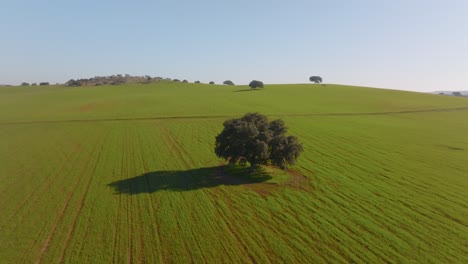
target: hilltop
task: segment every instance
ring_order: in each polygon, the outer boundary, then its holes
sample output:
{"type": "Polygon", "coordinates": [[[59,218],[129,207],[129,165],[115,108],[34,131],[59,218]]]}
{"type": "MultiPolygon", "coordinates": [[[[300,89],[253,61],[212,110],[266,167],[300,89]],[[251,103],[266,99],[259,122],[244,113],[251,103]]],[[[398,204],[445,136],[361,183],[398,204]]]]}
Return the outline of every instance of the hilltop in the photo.
{"type": "Polygon", "coordinates": [[[0,106],[6,109],[15,108],[14,112],[6,111],[0,112],[0,121],[26,121],[92,119],[174,117],[207,116],[238,116],[248,112],[259,112],[270,115],[339,114],[393,112],[468,107],[468,101],[464,98],[443,97],[435,95],[402,91],[328,84],[266,85],[265,89],[253,91],[247,86],[233,86],[187,83],[168,81],[160,81],[147,84],[132,84],[72,87],[60,86],[32,87],[13,87],[1,89],[0,106]]]}

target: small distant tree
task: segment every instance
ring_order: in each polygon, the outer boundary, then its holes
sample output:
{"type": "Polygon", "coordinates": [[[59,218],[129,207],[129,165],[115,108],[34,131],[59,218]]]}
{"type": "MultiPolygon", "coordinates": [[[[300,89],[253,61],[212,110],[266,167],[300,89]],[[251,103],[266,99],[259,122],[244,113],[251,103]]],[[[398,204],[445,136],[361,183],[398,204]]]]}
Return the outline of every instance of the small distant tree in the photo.
{"type": "Polygon", "coordinates": [[[37,86],[37,83],[32,83],[31,86],[37,86]]]}
{"type": "Polygon", "coordinates": [[[194,82],[199,84],[200,82],[201,81],[196,80],[198,81],[196,81],[194,82]]]}
{"type": "Polygon", "coordinates": [[[210,81],[209,84],[215,84],[215,82],[214,81],[210,81]]]}
{"type": "Polygon", "coordinates": [[[322,78],[319,76],[312,76],[308,79],[312,82],[315,83],[322,83],[322,78]]]}
{"type": "Polygon", "coordinates": [[[39,85],[41,86],[45,86],[50,85],[49,82],[40,82],[39,85]]]}
{"type": "Polygon", "coordinates": [[[461,96],[463,95],[459,92],[452,92],[452,95],[455,96],[461,96]]]}
{"type": "Polygon", "coordinates": [[[188,83],[188,80],[183,79],[185,80],[181,81],[184,83],[188,83]]]}
{"type": "Polygon", "coordinates": [[[234,85],[234,83],[232,82],[233,81],[227,80],[222,83],[225,85],[234,85]]]}
{"type": "Polygon", "coordinates": [[[228,120],[223,123],[224,128],[222,132],[216,136],[215,145],[215,155],[226,160],[231,164],[239,163],[242,165],[246,161],[250,163],[251,172],[260,165],[270,163],[278,166],[283,169],[288,165],[293,165],[303,150],[303,148],[296,137],[292,136],[286,136],[287,128],[282,120],[276,120],[269,122],[266,116],[256,113],[248,113],[241,118],[228,120]]]}
{"type": "Polygon", "coordinates": [[[180,82],[180,80],[178,79],[173,79],[172,81],[176,82],[180,82]]]}
{"type": "Polygon", "coordinates": [[[22,82],[21,85],[22,86],[29,86],[30,84],[26,82],[22,82]]]}
{"type": "Polygon", "coordinates": [[[66,85],[71,86],[81,86],[81,82],[77,80],[72,79],[70,80],[66,83],[66,85]]]}
{"type": "Polygon", "coordinates": [[[256,80],[254,80],[249,83],[249,87],[252,89],[260,88],[264,88],[264,86],[263,82],[256,80]]]}

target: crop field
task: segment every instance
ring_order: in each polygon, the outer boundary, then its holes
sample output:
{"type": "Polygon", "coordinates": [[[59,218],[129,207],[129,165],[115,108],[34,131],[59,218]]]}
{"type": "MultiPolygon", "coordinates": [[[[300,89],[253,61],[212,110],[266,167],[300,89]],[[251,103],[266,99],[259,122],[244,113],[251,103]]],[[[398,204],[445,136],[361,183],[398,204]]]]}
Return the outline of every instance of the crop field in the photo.
{"type": "Polygon", "coordinates": [[[468,98],[463,98],[339,85],[266,85],[264,90],[250,91],[244,86],[227,86],[163,82],[153,84],[89,87],[0,87],[0,263],[251,263],[385,263],[468,263],[468,98]],[[250,177],[242,167],[228,168],[214,153],[214,137],[221,131],[224,120],[241,116],[248,112],[257,112],[285,120],[291,134],[297,136],[305,148],[296,165],[283,172],[270,166],[250,177]]]}

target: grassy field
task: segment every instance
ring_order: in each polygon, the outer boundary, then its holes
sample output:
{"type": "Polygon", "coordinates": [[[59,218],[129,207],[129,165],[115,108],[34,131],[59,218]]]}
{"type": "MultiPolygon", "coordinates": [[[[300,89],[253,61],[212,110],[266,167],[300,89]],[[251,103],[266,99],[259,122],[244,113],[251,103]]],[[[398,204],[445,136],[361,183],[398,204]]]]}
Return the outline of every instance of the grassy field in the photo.
{"type": "Polygon", "coordinates": [[[468,99],[407,92],[333,85],[268,85],[262,91],[248,91],[247,87],[173,83],[70,88],[66,87],[0,87],[0,263],[153,263],[210,262],[302,263],[339,262],[374,263],[468,263],[468,99]],[[304,152],[295,166],[284,172],[270,168],[249,178],[239,169],[226,169],[213,152],[215,135],[221,131],[223,120],[255,111],[282,118],[304,145],[304,152]]]}

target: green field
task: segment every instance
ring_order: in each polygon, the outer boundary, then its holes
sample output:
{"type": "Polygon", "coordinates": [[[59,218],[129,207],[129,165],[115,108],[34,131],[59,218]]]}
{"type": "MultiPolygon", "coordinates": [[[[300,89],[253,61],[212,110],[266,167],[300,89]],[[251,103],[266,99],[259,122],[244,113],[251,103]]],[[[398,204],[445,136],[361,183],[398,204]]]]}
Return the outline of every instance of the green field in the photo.
{"type": "Polygon", "coordinates": [[[164,83],[90,87],[0,87],[0,263],[182,263],[186,262],[237,263],[319,263],[324,262],[389,263],[468,263],[468,98],[453,97],[398,91],[334,85],[266,85],[265,90],[251,91],[245,86],[226,86],[164,82],[164,83]],[[291,134],[297,136],[304,145],[304,151],[297,163],[286,172],[267,167],[260,175],[246,176],[241,169],[226,169],[214,153],[214,138],[221,130],[224,119],[241,116],[247,112],[259,112],[285,121],[291,134]]]}

